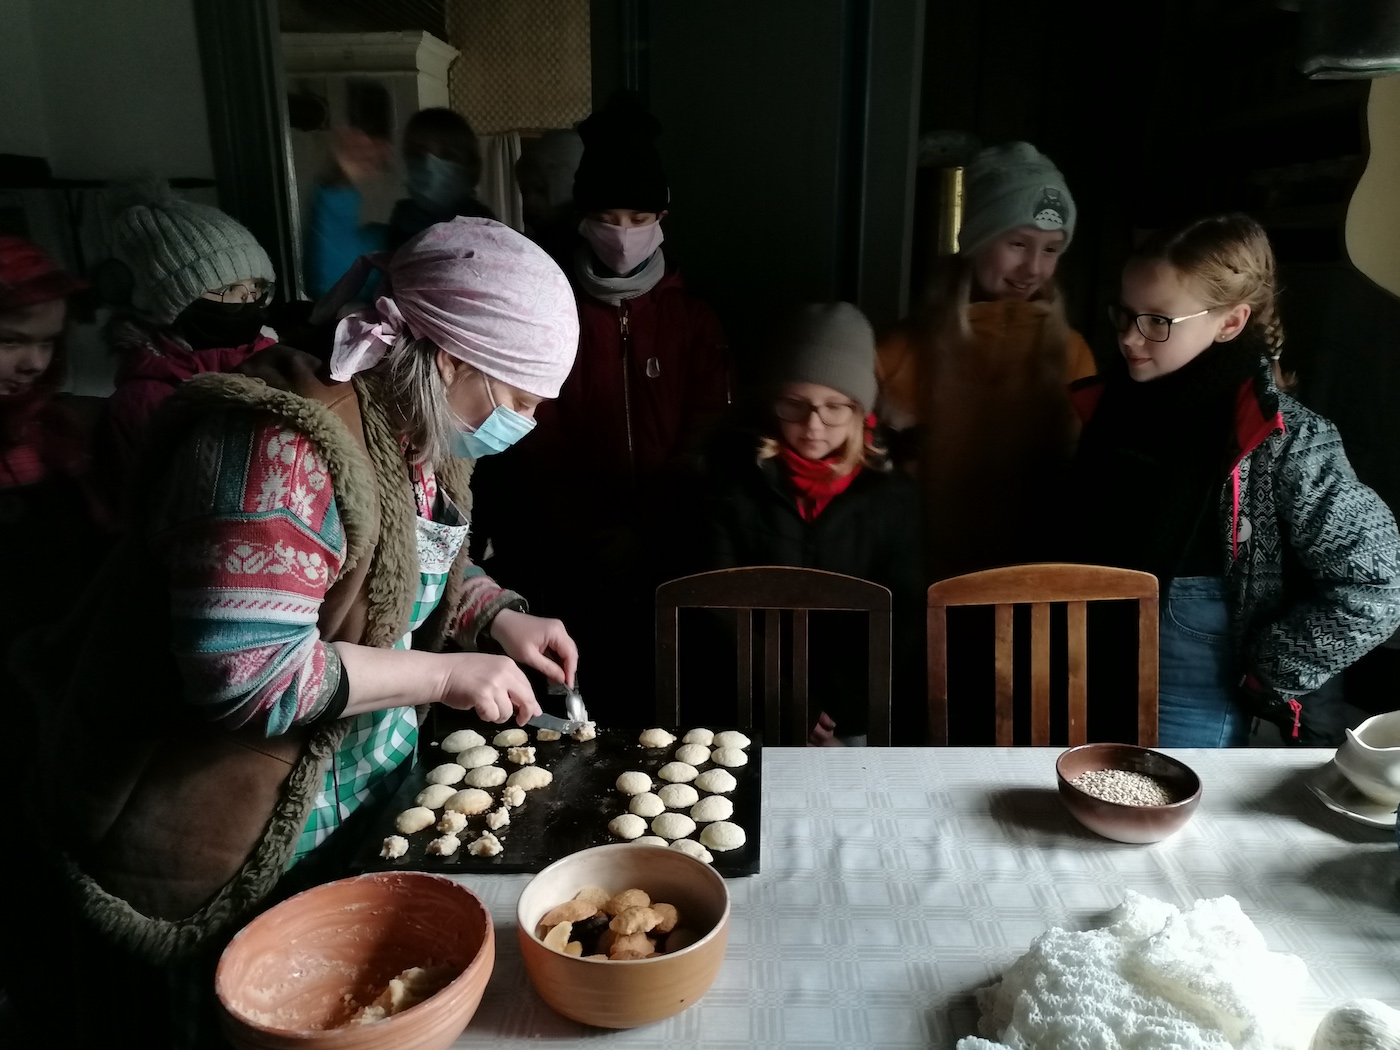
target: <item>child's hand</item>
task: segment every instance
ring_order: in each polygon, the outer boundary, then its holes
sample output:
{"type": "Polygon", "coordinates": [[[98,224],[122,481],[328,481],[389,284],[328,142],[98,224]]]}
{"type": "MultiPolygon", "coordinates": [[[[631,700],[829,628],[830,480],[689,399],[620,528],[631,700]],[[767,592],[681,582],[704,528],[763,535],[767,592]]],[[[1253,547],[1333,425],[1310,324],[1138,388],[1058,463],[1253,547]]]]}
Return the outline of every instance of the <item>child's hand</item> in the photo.
{"type": "Polygon", "coordinates": [[[819,715],[818,720],[809,733],[808,746],[818,747],[843,746],[841,742],[835,736],[836,724],[824,710],[819,715]]]}
{"type": "Polygon", "coordinates": [[[353,185],[359,185],[376,176],[387,169],[392,157],[392,144],[385,140],[373,137],[358,128],[347,127],[336,130],[332,145],[335,162],[342,176],[353,185]]]}

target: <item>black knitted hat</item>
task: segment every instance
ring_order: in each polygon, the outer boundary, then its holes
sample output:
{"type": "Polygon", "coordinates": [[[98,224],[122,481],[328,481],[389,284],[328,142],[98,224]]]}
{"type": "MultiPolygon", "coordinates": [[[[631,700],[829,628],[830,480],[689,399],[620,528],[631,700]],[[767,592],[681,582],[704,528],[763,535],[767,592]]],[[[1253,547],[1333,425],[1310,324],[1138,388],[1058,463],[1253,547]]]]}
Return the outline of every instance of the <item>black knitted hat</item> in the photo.
{"type": "Polygon", "coordinates": [[[584,214],[616,208],[653,212],[664,211],[669,203],[669,188],[655,140],[661,133],[660,123],[641,103],[634,93],[620,92],[611,97],[602,109],[592,114],[577,126],[585,147],[575,175],[573,191],[576,206],[584,214]]]}

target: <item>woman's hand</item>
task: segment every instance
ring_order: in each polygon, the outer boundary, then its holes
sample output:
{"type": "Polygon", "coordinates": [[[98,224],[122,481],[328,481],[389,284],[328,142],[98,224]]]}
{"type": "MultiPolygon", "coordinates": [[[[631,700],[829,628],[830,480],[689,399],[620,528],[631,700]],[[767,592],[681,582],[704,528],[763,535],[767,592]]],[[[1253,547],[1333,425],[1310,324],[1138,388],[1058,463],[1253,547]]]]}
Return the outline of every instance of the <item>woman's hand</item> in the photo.
{"type": "Polygon", "coordinates": [[[445,654],[446,662],[438,699],[445,705],[461,710],[473,710],[485,721],[499,723],[509,720],[514,712],[516,723],[522,725],[541,712],[530,683],[515,662],[508,657],[477,653],[445,654]]]}
{"type": "Polygon", "coordinates": [[[542,618],[507,609],[499,613],[492,622],[489,632],[511,658],[542,673],[551,682],[573,686],[578,662],[578,649],[560,620],[542,618]]]}
{"type": "Polygon", "coordinates": [[[836,724],[824,710],[819,715],[817,722],[811,728],[807,742],[808,746],[819,747],[843,746],[842,742],[835,735],[836,724]]]}

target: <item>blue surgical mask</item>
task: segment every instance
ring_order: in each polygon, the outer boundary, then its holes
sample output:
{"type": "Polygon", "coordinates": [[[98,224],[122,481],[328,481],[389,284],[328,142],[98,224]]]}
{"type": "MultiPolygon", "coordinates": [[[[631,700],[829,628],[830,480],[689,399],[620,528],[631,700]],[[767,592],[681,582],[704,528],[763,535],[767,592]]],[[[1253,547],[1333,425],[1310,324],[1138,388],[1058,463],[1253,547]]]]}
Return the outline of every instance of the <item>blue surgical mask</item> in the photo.
{"type": "Polygon", "coordinates": [[[451,450],[453,455],[474,460],[504,451],[516,443],[535,428],[535,421],[496,403],[491,390],[490,380],[483,375],[488,394],[494,407],[492,412],[475,430],[461,429],[454,433],[451,450]]]}
{"type": "Polygon", "coordinates": [[[410,197],[426,211],[436,213],[447,213],[453,211],[464,201],[473,196],[475,187],[468,183],[466,169],[461,165],[429,153],[425,153],[410,158],[407,163],[407,187],[410,197]]]}

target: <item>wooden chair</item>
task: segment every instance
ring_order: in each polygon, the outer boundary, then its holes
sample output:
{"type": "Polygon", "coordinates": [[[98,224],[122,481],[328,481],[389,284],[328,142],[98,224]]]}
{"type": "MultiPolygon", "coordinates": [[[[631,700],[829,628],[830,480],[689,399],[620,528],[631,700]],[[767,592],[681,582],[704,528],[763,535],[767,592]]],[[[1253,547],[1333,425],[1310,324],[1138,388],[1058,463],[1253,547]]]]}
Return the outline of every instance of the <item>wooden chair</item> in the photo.
{"type": "Polygon", "coordinates": [[[753,612],[764,611],[765,621],[763,666],[764,732],[766,742],[780,742],[782,692],[781,615],[791,611],[792,631],[790,723],[801,736],[795,743],[804,744],[810,723],[808,707],[808,611],[860,611],[869,614],[868,742],[886,747],[890,740],[891,652],[891,592],[881,585],[836,573],[792,567],[748,567],[713,571],[671,580],[657,590],[657,715],[662,724],[677,725],[680,721],[678,611],[683,608],[738,610],[739,619],[737,663],[739,690],[738,718],[741,727],[753,726],[753,612]]]}
{"type": "Polygon", "coordinates": [[[1067,605],[1068,639],[1068,733],[1070,746],[1086,743],[1087,648],[1086,643],[1086,603],[1113,599],[1138,601],[1138,743],[1144,746],[1157,745],[1158,661],[1158,580],[1150,573],[1092,565],[1043,563],[997,568],[946,579],[929,587],[927,600],[929,733],[932,744],[947,744],[947,607],[995,605],[996,744],[1003,747],[1013,744],[1013,614],[1015,605],[1031,604],[1031,741],[1038,746],[1050,744],[1050,606],[1057,602],[1067,605]]]}

